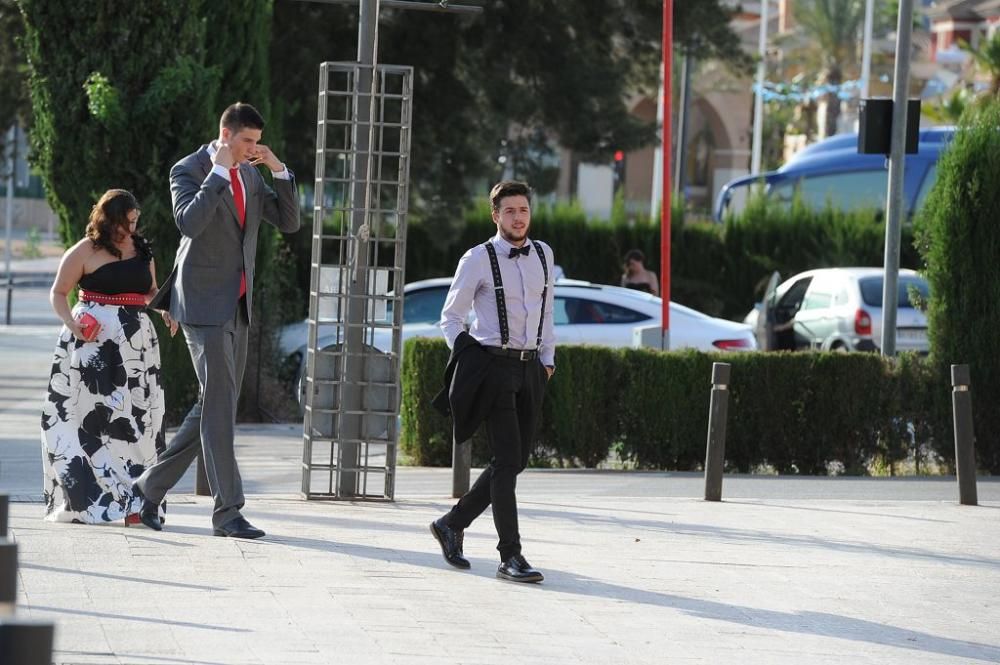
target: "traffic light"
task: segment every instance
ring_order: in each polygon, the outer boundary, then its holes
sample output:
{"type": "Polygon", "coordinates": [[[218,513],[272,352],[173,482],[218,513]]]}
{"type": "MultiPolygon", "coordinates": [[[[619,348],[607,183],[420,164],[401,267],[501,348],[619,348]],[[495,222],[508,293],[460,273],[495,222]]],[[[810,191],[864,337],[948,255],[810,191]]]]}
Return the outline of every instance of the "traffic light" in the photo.
{"type": "Polygon", "coordinates": [[[617,192],[624,185],[625,169],[625,156],[623,150],[616,150],[614,153],[613,173],[614,187],[614,191],[617,192]]]}

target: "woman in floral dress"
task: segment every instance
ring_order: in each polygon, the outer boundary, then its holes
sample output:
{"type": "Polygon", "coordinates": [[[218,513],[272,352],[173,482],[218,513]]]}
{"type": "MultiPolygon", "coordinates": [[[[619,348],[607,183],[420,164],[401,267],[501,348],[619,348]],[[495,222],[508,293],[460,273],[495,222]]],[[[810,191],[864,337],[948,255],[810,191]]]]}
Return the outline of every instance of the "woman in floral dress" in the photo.
{"type": "MultiPolygon", "coordinates": [[[[158,339],[144,307],[157,291],[154,263],[149,245],[136,231],[140,210],[135,198],[125,190],[108,190],[92,209],[85,237],[63,255],[50,295],[52,306],[64,324],[57,344],[41,420],[45,508],[46,520],[83,523],[135,522],[143,500],[133,494],[132,483],[166,446],[162,424],[164,409],[158,339]],[[71,312],[67,300],[68,292],[79,285],[79,302],[71,312]]],[[[178,327],[167,314],[161,313],[172,335],[178,327]]]]}

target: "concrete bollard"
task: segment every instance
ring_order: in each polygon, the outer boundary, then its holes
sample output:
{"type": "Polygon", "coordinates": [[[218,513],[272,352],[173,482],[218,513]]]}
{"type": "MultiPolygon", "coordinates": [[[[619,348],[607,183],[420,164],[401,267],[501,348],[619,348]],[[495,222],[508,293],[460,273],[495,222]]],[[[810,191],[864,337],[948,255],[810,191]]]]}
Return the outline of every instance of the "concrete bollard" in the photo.
{"type": "Polygon", "coordinates": [[[712,384],[705,467],[705,501],[721,501],[723,473],[725,456],[725,441],[731,364],[713,362],[712,375],[712,384]]]}
{"type": "Polygon", "coordinates": [[[4,665],[51,665],[54,636],[54,626],[51,622],[14,618],[0,619],[0,662],[4,665]]]}
{"type": "Polygon", "coordinates": [[[976,468],[971,390],[971,377],[969,365],[951,365],[953,415],[955,443],[955,453],[956,471],[959,488],[960,505],[977,505],[976,468]]]}
{"type": "Polygon", "coordinates": [[[452,498],[460,498],[470,489],[471,461],[471,451],[472,445],[471,441],[459,443],[457,442],[453,443],[453,463],[452,486],[452,498]]]}
{"type": "Polygon", "coordinates": [[[9,526],[9,496],[5,494],[0,494],[0,538],[7,538],[9,526]]]}
{"type": "MultiPolygon", "coordinates": [[[[13,616],[15,611],[17,595],[17,576],[18,572],[17,549],[17,544],[6,539],[0,539],[0,617],[7,616],[13,616]]],[[[0,663],[6,663],[6,659],[0,658],[0,663]]]]}
{"type": "Polygon", "coordinates": [[[195,494],[199,496],[211,496],[211,489],[208,481],[202,452],[196,456],[195,494]]]}

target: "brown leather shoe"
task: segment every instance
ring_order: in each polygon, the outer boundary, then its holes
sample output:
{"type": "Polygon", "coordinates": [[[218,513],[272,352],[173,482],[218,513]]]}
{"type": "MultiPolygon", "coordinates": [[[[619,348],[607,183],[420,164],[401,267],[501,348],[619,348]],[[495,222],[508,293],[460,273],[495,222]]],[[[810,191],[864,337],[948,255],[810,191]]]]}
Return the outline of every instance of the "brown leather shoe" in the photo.
{"type": "Polygon", "coordinates": [[[443,517],[430,524],[430,530],[441,546],[443,556],[447,563],[459,569],[469,569],[471,564],[463,555],[464,531],[451,528],[445,522],[443,517]]]}

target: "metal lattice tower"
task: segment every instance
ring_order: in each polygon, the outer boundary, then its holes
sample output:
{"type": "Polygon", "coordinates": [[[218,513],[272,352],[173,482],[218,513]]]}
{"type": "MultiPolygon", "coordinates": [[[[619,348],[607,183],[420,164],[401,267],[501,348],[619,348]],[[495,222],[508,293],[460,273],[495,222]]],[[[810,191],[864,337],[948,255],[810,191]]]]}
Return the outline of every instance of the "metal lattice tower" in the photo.
{"type": "Polygon", "coordinates": [[[309,499],[389,500],[393,499],[399,415],[402,306],[405,260],[412,96],[412,67],[351,63],[322,63],[320,73],[308,339],[306,362],[302,493],[309,499]]]}

